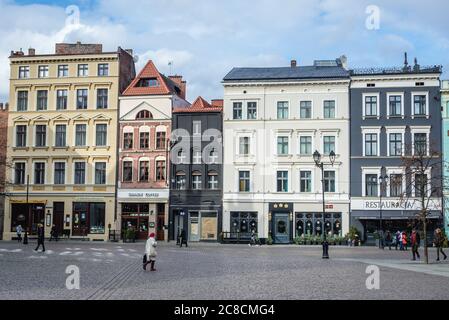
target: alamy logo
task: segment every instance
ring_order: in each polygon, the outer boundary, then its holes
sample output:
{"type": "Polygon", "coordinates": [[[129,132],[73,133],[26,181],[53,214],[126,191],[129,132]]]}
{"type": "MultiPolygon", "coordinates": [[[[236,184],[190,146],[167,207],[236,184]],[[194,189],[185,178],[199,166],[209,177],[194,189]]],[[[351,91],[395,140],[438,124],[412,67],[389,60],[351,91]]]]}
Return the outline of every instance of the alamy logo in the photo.
{"type": "Polygon", "coordinates": [[[75,290],[73,289],[79,290],[80,288],[80,271],[78,267],[74,265],[71,265],[66,268],[65,273],[70,275],[66,278],[66,288],[69,290],[75,290]]]}
{"type": "Polygon", "coordinates": [[[375,5],[371,5],[366,8],[366,13],[368,16],[365,21],[365,25],[368,30],[379,30],[380,28],[380,8],[375,5]]]}
{"type": "Polygon", "coordinates": [[[369,290],[379,290],[380,288],[380,270],[378,266],[374,265],[369,265],[366,269],[365,273],[370,275],[367,277],[366,282],[366,288],[369,290]]]}
{"type": "Polygon", "coordinates": [[[78,6],[74,5],[71,5],[65,8],[67,9],[65,10],[67,17],[65,21],[66,25],[66,26],[73,25],[79,25],[80,23],[80,10],[78,6]]]}

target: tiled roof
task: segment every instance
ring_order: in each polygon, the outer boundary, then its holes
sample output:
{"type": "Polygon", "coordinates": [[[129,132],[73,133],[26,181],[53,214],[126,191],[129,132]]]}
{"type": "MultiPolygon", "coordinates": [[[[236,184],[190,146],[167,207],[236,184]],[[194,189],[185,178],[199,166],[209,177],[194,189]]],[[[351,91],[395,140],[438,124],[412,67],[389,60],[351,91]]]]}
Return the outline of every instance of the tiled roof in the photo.
{"type": "Polygon", "coordinates": [[[223,108],[222,106],[213,106],[200,96],[195,100],[193,104],[186,108],[178,108],[173,110],[173,113],[193,113],[214,112],[222,112],[223,108]]]}
{"type": "Polygon", "coordinates": [[[253,80],[264,81],[289,80],[304,80],[309,79],[332,78],[349,78],[349,71],[339,66],[299,66],[295,67],[277,67],[255,68],[234,68],[224,77],[223,81],[249,81],[253,80]]]}
{"type": "Polygon", "coordinates": [[[150,59],[148,62],[139,74],[131,83],[128,87],[123,93],[124,96],[129,96],[152,95],[156,95],[177,94],[176,89],[177,85],[171,80],[159,73],[153,62],[150,59]],[[159,84],[160,85],[152,87],[139,87],[137,86],[140,80],[146,78],[156,78],[159,84]]]}

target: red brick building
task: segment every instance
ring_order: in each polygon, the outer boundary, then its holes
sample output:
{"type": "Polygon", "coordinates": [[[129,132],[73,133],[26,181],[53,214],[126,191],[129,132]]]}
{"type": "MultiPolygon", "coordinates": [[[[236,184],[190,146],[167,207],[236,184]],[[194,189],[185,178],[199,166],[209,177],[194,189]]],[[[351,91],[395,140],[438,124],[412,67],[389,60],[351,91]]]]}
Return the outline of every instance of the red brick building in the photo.
{"type": "Polygon", "coordinates": [[[186,83],[181,76],[166,77],[158,71],[153,62],[149,61],[140,73],[123,93],[120,100],[119,141],[119,156],[118,211],[121,222],[122,232],[128,229],[137,229],[137,238],[144,239],[152,232],[156,232],[158,240],[167,240],[169,186],[168,180],[169,175],[167,163],[168,155],[168,142],[171,132],[171,120],[173,108],[189,107],[189,103],[185,99],[186,83]]]}

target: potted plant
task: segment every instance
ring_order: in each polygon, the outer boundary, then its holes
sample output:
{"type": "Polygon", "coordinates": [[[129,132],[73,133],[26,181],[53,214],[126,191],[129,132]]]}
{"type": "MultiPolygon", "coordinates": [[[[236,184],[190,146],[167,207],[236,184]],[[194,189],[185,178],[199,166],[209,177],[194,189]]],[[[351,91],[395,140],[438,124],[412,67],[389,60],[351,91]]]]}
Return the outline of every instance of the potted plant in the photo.
{"type": "Polygon", "coordinates": [[[135,242],[136,234],[135,230],[133,229],[135,228],[128,228],[127,230],[126,228],[125,235],[125,242],[131,242],[129,241],[135,242]]]}
{"type": "Polygon", "coordinates": [[[301,237],[300,236],[296,236],[293,241],[296,245],[299,245],[301,240],[301,237]]]}
{"type": "Polygon", "coordinates": [[[271,235],[270,235],[267,240],[267,245],[272,245],[273,243],[273,239],[272,239],[271,235]]]}

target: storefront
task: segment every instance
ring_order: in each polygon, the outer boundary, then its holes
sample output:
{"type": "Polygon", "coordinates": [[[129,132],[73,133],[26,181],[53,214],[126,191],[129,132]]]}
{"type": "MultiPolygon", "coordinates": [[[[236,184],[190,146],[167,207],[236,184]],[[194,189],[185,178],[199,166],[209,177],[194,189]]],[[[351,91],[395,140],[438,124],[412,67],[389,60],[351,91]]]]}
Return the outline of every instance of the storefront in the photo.
{"type": "Polygon", "coordinates": [[[220,214],[219,210],[207,207],[208,208],[194,208],[190,209],[182,208],[176,208],[172,209],[174,222],[173,233],[174,237],[171,239],[176,240],[184,229],[190,242],[208,241],[218,241],[218,227],[219,225],[218,218],[220,214]]]}
{"type": "Polygon", "coordinates": [[[287,244],[292,242],[293,238],[293,203],[269,203],[269,221],[270,233],[274,244],[287,244]]]}
{"type": "Polygon", "coordinates": [[[72,219],[72,236],[77,237],[84,237],[89,234],[94,235],[98,235],[105,234],[106,229],[105,224],[105,203],[103,202],[94,203],[88,202],[73,202],[72,219]]]}
{"type": "Polygon", "coordinates": [[[157,240],[162,241],[166,239],[168,214],[168,197],[169,193],[168,189],[123,189],[118,191],[118,214],[120,218],[120,227],[123,238],[126,232],[128,235],[135,234],[135,238],[139,240],[143,240],[147,239],[149,234],[155,232],[157,240]],[[130,233],[128,230],[132,230],[130,233]]]}
{"type": "Polygon", "coordinates": [[[42,202],[34,203],[13,202],[11,205],[11,228],[10,232],[15,233],[17,225],[21,225],[24,230],[28,231],[29,235],[37,235],[37,227],[39,223],[45,224],[45,213],[46,203],[42,202]]]}
{"type": "Polygon", "coordinates": [[[342,236],[342,213],[325,213],[323,221],[323,213],[313,213],[295,212],[295,236],[301,236],[305,235],[314,236],[321,236],[323,233],[323,223],[327,235],[335,235],[342,236]]]}

